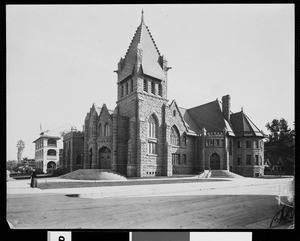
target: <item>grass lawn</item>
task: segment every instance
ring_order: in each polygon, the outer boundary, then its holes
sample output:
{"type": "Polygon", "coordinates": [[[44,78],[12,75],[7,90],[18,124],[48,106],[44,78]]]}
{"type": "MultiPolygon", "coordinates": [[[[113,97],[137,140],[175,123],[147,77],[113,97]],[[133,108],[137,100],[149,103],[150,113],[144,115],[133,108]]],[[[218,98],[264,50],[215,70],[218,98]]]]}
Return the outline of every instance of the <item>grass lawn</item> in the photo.
{"type": "Polygon", "coordinates": [[[129,180],[125,181],[105,182],[106,181],[98,182],[82,182],[78,181],[66,182],[50,182],[50,181],[38,183],[38,188],[43,189],[50,189],[69,188],[93,187],[112,186],[120,186],[141,185],[162,184],[187,183],[208,182],[224,181],[228,181],[229,180],[219,179],[177,179],[173,180],[167,179],[161,179],[157,180],[129,180]]]}

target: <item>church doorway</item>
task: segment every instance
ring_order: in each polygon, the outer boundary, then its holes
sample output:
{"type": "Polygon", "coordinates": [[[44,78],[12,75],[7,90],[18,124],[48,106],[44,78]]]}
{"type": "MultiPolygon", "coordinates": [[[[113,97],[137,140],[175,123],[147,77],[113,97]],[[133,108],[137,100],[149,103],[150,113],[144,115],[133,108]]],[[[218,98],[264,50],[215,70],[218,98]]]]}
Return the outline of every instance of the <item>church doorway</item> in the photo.
{"type": "Polygon", "coordinates": [[[111,169],[111,151],[110,149],[106,147],[101,147],[103,148],[99,149],[99,168],[102,169],[111,169]]]}
{"type": "Polygon", "coordinates": [[[210,157],[210,169],[213,170],[220,170],[220,157],[217,153],[213,153],[210,157]]]}

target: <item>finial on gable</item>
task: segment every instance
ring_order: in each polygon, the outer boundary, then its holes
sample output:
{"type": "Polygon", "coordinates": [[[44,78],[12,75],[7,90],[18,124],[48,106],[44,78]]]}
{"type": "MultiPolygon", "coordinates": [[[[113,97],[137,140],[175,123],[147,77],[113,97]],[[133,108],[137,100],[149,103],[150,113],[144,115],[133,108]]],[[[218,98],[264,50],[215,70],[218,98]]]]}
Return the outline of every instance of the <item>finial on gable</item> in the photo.
{"type": "Polygon", "coordinates": [[[144,12],[142,8],[142,12],[140,13],[142,13],[141,18],[141,23],[144,23],[144,12]]]}

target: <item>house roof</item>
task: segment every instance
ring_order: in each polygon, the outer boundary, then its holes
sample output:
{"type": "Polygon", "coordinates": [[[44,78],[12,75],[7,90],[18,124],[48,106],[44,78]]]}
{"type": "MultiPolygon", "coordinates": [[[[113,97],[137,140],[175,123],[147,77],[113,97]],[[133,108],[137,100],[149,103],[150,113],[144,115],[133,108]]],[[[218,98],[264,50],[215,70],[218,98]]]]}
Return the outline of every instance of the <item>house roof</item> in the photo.
{"type": "Polygon", "coordinates": [[[60,137],[56,136],[45,135],[41,133],[41,136],[34,141],[32,142],[34,143],[40,139],[53,139],[57,140],[62,139],[60,137]]]}
{"type": "Polygon", "coordinates": [[[187,128],[188,129],[188,133],[193,134],[200,133],[200,129],[194,121],[188,112],[185,108],[180,107],[178,108],[184,121],[187,128]]]}
{"type": "Polygon", "coordinates": [[[253,136],[264,137],[263,133],[262,133],[250,119],[243,111],[242,111],[232,114],[231,113],[230,119],[234,132],[236,136],[253,136]]]}
{"type": "Polygon", "coordinates": [[[142,56],[140,60],[143,73],[146,75],[159,79],[164,80],[166,77],[162,68],[158,62],[159,57],[161,56],[154,40],[148,28],[145,24],[142,15],[142,20],[136,31],[124,58],[124,65],[122,69],[119,73],[119,78],[118,82],[119,82],[130,76],[134,71],[137,59],[137,52],[141,52],[142,56]]]}
{"type": "Polygon", "coordinates": [[[220,104],[218,100],[216,100],[211,102],[186,110],[198,127],[197,133],[201,133],[198,131],[203,129],[201,128],[205,128],[208,133],[223,133],[224,129],[226,128],[226,129],[230,135],[234,135],[234,134],[230,125],[224,118],[222,112],[220,104]]]}

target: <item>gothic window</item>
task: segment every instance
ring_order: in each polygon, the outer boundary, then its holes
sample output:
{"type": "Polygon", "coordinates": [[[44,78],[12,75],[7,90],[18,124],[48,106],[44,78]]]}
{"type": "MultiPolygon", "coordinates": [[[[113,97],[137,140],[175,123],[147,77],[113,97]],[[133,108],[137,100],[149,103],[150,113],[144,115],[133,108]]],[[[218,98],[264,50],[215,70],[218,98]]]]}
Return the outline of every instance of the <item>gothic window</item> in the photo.
{"type": "Polygon", "coordinates": [[[47,152],[47,156],[56,156],[56,150],[52,149],[49,149],[47,152]]]}
{"type": "Polygon", "coordinates": [[[229,155],[232,155],[232,150],[233,152],[232,148],[233,150],[232,140],[230,140],[229,143],[229,155]]]}
{"type": "Polygon", "coordinates": [[[109,134],[109,125],[107,122],[104,127],[104,136],[108,136],[109,134]]]}
{"type": "Polygon", "coordinates": [[[159,96],[162,96],[162,85],[161,82],[158,86],[158,91],[159,93],[158,92],[159,96]]]}
{"type": "Polygon", "coordinates": [[[149,118],[148,123],[148,137],[155,138],[157,138],[157,123],[153,115],[149,118]]]}
{"type": "Polygon", "coordinates": [[[128,95],[129,91],[129,86],[128,82],[126,82],[126,86],[125,95],[128,95]]]}
{"type": "Polygon", "coordinates": [[[176,110],[173,110],[173,115],[175,118],[176,114],[176,110]]]}
{"type": "Polygon", "coordinates": [[[148,92],[148,81],[145,79],[144,78],[143,85],[143,90],[146,92],[148,92]]]}
{"type": "Polygon", "coordinates": [[[99,137],[103,136],[102,135],[102,125],[100,123],[98,133],[99,133],[99,137]]]}
{"type": "Polygon", "coordinates": [[[130,90],[131,94],[133,91],[133,79],[131,79],[131,85],[130,83],[131,88],[131,92],[130,90]]]}
{"type": "Polygon", "coordinates": [[[155,83],[153,82],[151,82],[151,93],[154,94],[155,94],[155,83]]]}
{"type": "MultiPolygon", "coordinates": [[[[152,115],[151,115],[148,121],[148,137],[151,138],[157,138],[157,122],[154,116],[152,115]]],[[[148,153],[151,154],[157,154],[157,140],[149,139],[148,142],[148,153]]]]}
{"type": "Polygon", "coordinates": [[[173,127],[172,125],[170,139],[171,145],[181,146],[180,145],[180,137],[179,132],[176,126],[174,125],[173,127]]]}

